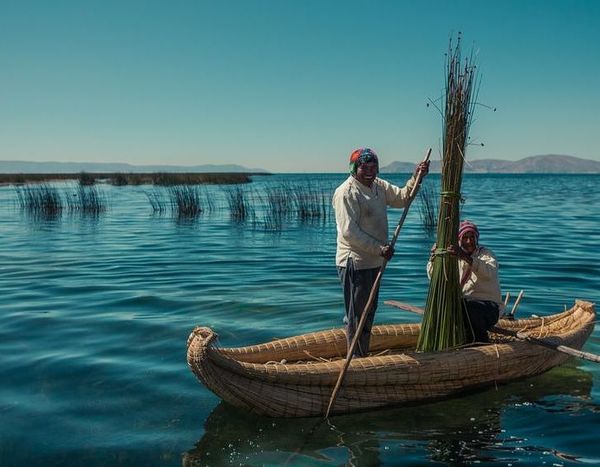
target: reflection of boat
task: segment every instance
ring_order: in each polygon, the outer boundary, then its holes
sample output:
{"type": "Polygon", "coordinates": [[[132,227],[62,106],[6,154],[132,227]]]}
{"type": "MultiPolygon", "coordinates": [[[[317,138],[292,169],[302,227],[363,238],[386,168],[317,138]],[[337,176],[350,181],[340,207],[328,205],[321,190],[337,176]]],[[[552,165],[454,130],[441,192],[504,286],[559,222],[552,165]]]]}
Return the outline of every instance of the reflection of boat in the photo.
{"type": "MultiPolygon", "coordinates": [[[[332,412],[342,413],[437,399],[469,389],[536,375],[564,362],[569,356],[550,349],[506,336],[494,335],[490,344],[440,352],[414,352],[420,324],[376,325],[372,331],[371,356],[352,359],[332,412]]],[[[346,343],[344,330],[336,329],[301,335],[257,345],[235,348],[217,348],[214,343],[217,336],[210,328],[196,327],[188,339],[188,365],[202,382],[225,401],[256,413],[280,417],[316,416],[325,413],[332,391],[342,367],[346,343]]],[[[517,331],[561,345],[580,349],[593,330],[595,317],[594,305],[578,300],[570,310],[550,316],[512,321],[500,320],[501,328],[517,331]]]]}
{"type": "Polygon", "coordinates": [[[535,418],[542,429],[546,429],[541,420],[547,410],[550,420],[560,419],[561,413],[568,417],[596,407],[589,398],[593,382],[592,373],[576,368],[574,364],[565,364],[544,374],[499,387],[493,390],[476,392],[465,396],[423,405],[398,408],[372,413],[354,414],[334,419],[335,427],[322,423],[313,434],[315,419],[274,419],[254,415],[221,402],[205,421],[203,434],[194,448],[184,454],[183,465],[274,465],[283,464],[292,455],[298,456],[296,465],[345,465],[351,457],[356,465],[378,465],[385,462],[375,459],[387,453],[385,446],[411,446],[407,449],[396,448],[393,453],[403,452],[403,463],[411,464],[411,455],[416,464],[422,464],[424,455],[434,461],[456,465],[487,459],[509,456],[517,463],[512,453],[518,440],[511,441],[509,434],[501,432],[507,426],[502,422],[503,412],[517,406],[537,406],[540,411],[535,418]]]}

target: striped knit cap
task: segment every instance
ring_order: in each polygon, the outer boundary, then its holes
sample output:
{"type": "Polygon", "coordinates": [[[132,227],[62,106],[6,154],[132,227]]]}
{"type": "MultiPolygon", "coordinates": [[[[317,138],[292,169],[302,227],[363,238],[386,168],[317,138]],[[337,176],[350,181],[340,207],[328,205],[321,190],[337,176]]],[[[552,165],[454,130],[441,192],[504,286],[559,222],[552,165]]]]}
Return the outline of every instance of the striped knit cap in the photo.
{"type": "Polygon", "coordinates": [[[479,236],[479,231],[476,225],[472,222],[466,220],[461,222],[459,226],[458,236],[459,246],[462,242],[462,238],[467,232],[471,232],[474,234],[476,242],[478,242],[479,236]]]}
{"type": "Polygon", "coordinates": [[[350,156],[350,161],[349,166],[351,174],[355,175],[359,166],[365,163],[372,162],[376,162],[378,166],[378,158],[376,154],[372,149],[368,148],[360,148],[353,151],[350,156]]]}

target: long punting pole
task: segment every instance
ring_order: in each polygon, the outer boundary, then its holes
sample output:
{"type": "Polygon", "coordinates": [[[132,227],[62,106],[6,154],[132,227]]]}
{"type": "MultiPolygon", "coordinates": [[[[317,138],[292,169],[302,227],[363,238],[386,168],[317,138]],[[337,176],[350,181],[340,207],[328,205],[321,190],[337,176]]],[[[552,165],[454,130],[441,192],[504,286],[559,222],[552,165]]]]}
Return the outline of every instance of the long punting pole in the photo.
{"type": "MultiPolygon", "coordinates": [[[[536,338],[531,336],[524,332],[511,330],[496,326],[494,326],[489,330],[495,333],[516,338],[523,341],[533,344],[538,345],[579,358],[590,361],[600,363],[600,356],[592,353],[586,352],[562,345],[556,344],[546,339],[536,338]]],[[[424,314],[424,309],[419,307],[392,300],[384,301],[385,304],[408,311],[409,311],[419,314],[424,314]]]]}
{"type": "MultiPolygon", "coordinates": [[[[358,339],[365,325],[367,315],[369,314],[373,306],[376,294],[378,290],[381,279],[386,267],[388,260],[384,258],[384,261],[373,284],[370,294],[349,349],[348,350],[344,364],[338,378],[330,399],[326,413],[325,418],[328,418],[337,396],[339,390],[342,384],[348,367],[352,359],[354,350],[357,344],[358,339]]],[[[390,245],[393,249],[414,197],[423,177],[422,173],[419,171],[415,184],[412,188],[400,219],[395,229],[390,245]]],[[[422,162],[427,162],[430,157],[432,149],[429,148],[422,162]]]]}

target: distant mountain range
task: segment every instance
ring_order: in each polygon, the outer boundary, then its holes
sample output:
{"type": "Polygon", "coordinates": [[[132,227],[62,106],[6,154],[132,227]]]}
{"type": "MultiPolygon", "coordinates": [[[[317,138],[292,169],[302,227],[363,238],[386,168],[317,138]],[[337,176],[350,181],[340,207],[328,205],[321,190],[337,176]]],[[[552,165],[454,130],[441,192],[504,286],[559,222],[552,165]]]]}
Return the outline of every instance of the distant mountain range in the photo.
{"type": "MultiPolygon", "coordinates": [[[[489,159],[467,160],[464,166],[464,173],[600,173],[600,161],[585,159],[564,155],[538,155],[524,158],[519,160],[513,161],[497,159],[489,159]]],[[[381,173],[408,173],[413,171],[415,167],[415,163],[398,162],[393,162],[381,168],[381,173]]],[[[432,172],[440,172],[440,162],[437,160],[432,160],[430,170],[432,172]]]]}
{"type": "MultiPolygon", "coordinates": [[[[135,165],[124,163],[47,162],[19,161],[9,160],[0,160],[0,173],[46,173],[50,174],[86,172],[93,173],[144,173],[167,172],[210,173],[270,173],[261,168],[248,168],[240,165],[232,164],[219,165],[211,164],[189,166],[171,165],[135,165]]],[[[495,159],[489,159],[467,160],[464,167],[465,173],[600,173],[600,161],[585,159],[564,155],[537,155],[514,161],[495,159]]],[[[415,163],[405,162],[393,162],[380,168],[382,173],[411,173],[414,169],[415,163]]],[[[432,160],[430,172],[440,172],[440,160],[432,160]]]]}
{"type": "Polygon", "coordinates": [[[145,173],[168,172],[207,173],[228,173],[232,172],[251,173],[269,173],[266,170],[257,168],[249,168],[242,166],[233,164],[217,165],[211,164],[190,166],[168,165],[133,165],[125,163],[100,163],[66,162],[41,162],[0,160],[0,173],[37,173],[50,174],[86,172],[91,173],[145,173]]]}

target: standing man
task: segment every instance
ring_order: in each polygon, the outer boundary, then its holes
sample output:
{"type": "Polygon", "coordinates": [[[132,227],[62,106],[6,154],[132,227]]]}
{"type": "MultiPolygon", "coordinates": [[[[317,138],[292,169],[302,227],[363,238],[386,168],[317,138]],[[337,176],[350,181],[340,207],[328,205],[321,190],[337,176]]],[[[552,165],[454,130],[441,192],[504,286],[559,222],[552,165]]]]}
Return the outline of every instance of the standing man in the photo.
{"type": "MultiPolygon", "coordinates": [[[[349,349],[379,270],[385,259],[390,261],[395,251],[388,243],[387,206],[399,208],[407,206],[410,193],[416,182],[417,174],[427,175],[429,170],[429,161],[418,164],[414,174],[402,189],[377,177],[379,170],[378,158],[374,151],[368,148],[359,148],[350,154],[350,175],[336,190],[333,196],[333,206],[335,211],[337,230],[337,240],[336,263],[343,288],[347,323],[346,327],[347,347],[349,349]]],[[[354,351],[354,356],[361,357],[368,355],[371,328],[377,306],[378,290],[376,297],[354,351]]]]}

